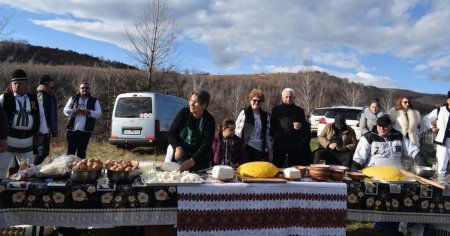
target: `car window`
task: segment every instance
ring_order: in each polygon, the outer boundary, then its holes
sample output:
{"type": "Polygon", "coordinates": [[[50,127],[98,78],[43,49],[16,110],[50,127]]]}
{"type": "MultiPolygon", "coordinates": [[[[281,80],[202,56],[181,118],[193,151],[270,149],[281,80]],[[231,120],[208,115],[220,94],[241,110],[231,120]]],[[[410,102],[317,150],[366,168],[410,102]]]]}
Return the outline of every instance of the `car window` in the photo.
{"type": "Polygon", "coordinates": [[[141,114],[146,113],[152,113],[152,98],[150,97],[122,97],[124,98],[120,98],[117,102],[115,113],[115,117],[122,118],[139,118],[141,114]]]}
{"type": "Polygon", "coordinates": [[[337,114],[341,114],[348,120],[358,120],[358,115],[362,112],[361,110],[353,109],[330,109],[325,115],[325,117],[330,118],[335,118],[337,114]]]}
{"type": "Polygon", "coordinates": [[[322,116],[326,114],[326,112],[330,109],[315,109],[314,111],[313,109],[312,115],[317,116],[322,116]]]}

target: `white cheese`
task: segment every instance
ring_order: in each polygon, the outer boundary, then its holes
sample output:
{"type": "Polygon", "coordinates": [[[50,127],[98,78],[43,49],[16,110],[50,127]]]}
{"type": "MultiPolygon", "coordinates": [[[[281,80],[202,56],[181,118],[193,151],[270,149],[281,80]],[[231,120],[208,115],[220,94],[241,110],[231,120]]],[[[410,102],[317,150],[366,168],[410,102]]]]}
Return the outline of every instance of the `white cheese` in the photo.
{"type": "Polygon", "coordinates": [[[232,167],[224,165],[217,165],[213,167],[212,173],[212,177],[216,179],[232,179],[234,176],[234,171],[232,167]]]}
{"type": "Polygon", "coordinates": [[[289,167],[291,168],[287,168],[283,170],[283,174],[284,178],[293,179],[297,179],[301,178],[301,175],[300,170],[297,169],[293,167],[289,167]]]}

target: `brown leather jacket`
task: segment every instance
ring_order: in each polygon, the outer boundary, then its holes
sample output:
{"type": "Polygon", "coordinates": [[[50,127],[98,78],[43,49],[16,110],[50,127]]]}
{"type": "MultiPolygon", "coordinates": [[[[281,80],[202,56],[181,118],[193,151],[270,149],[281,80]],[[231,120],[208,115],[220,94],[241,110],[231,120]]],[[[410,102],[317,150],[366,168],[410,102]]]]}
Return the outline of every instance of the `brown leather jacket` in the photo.
{"type": "MultiPolygon", "coordinates": [[[[343,151],[351,151],[353,152],[356,148],[357,143],[355,131],[350,127],[348,125],[346,132],[345,130],[342,136],[343,146],[344,147],[343,151]]],[[[321,146],[325,148],[327,148],[330,143],[331,138],[332,138],[335,133],[335,132],[332,126],[334,124],[330,123],[332,124],[327,124],[326,126],[319,135],[318,139],[321,146]]]]}

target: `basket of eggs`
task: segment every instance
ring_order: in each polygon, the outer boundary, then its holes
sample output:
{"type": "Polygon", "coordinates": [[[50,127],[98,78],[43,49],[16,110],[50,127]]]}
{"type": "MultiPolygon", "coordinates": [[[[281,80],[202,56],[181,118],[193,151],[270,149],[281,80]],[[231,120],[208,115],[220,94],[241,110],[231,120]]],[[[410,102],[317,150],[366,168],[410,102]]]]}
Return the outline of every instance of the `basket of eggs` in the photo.
{"type": "Polygon", "coordinates": [[[139,170],[138,163],[134,165],[129,161],[119,160],[113,161],[115,160],[108,160],[106,163],[107,174],[110,181],[118,183],[127,183],[131,182],[134,178],[138,177],[141,173],[139,170]]]}
{"type": "Polygon", "coordinates": [[[72,170],[71,171],[70,179],[74,182],[95,182],[99,177],[103,168],[103,163],[101,160],[97,159],[82,159],[84,160],[77,161],[73,161],[73,162],[68,164],[67,167],[72,170]]]}

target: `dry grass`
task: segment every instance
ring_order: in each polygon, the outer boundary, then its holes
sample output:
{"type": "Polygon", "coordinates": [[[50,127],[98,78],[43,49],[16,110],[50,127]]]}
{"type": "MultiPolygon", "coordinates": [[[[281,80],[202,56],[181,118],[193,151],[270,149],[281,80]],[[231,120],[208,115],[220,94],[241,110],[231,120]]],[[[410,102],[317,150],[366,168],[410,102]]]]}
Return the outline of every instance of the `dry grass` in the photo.
{"type": "MultiPolygon", "coordinates": [[[[106,142],[100,142],[90,141],[87,151],[87,158],[92,158],[104,160],[112,159],[113,160],[147,160],[164,161],[164,155],[161,151],[151,148],[140,148],[128,149],[118,148],[106,142]]],[[[61,155],[65,153],[67,149],[67,145],[66,142],[52,142],[51,146],[50,155],[49,154],[50,159],[61,155]]]]}

